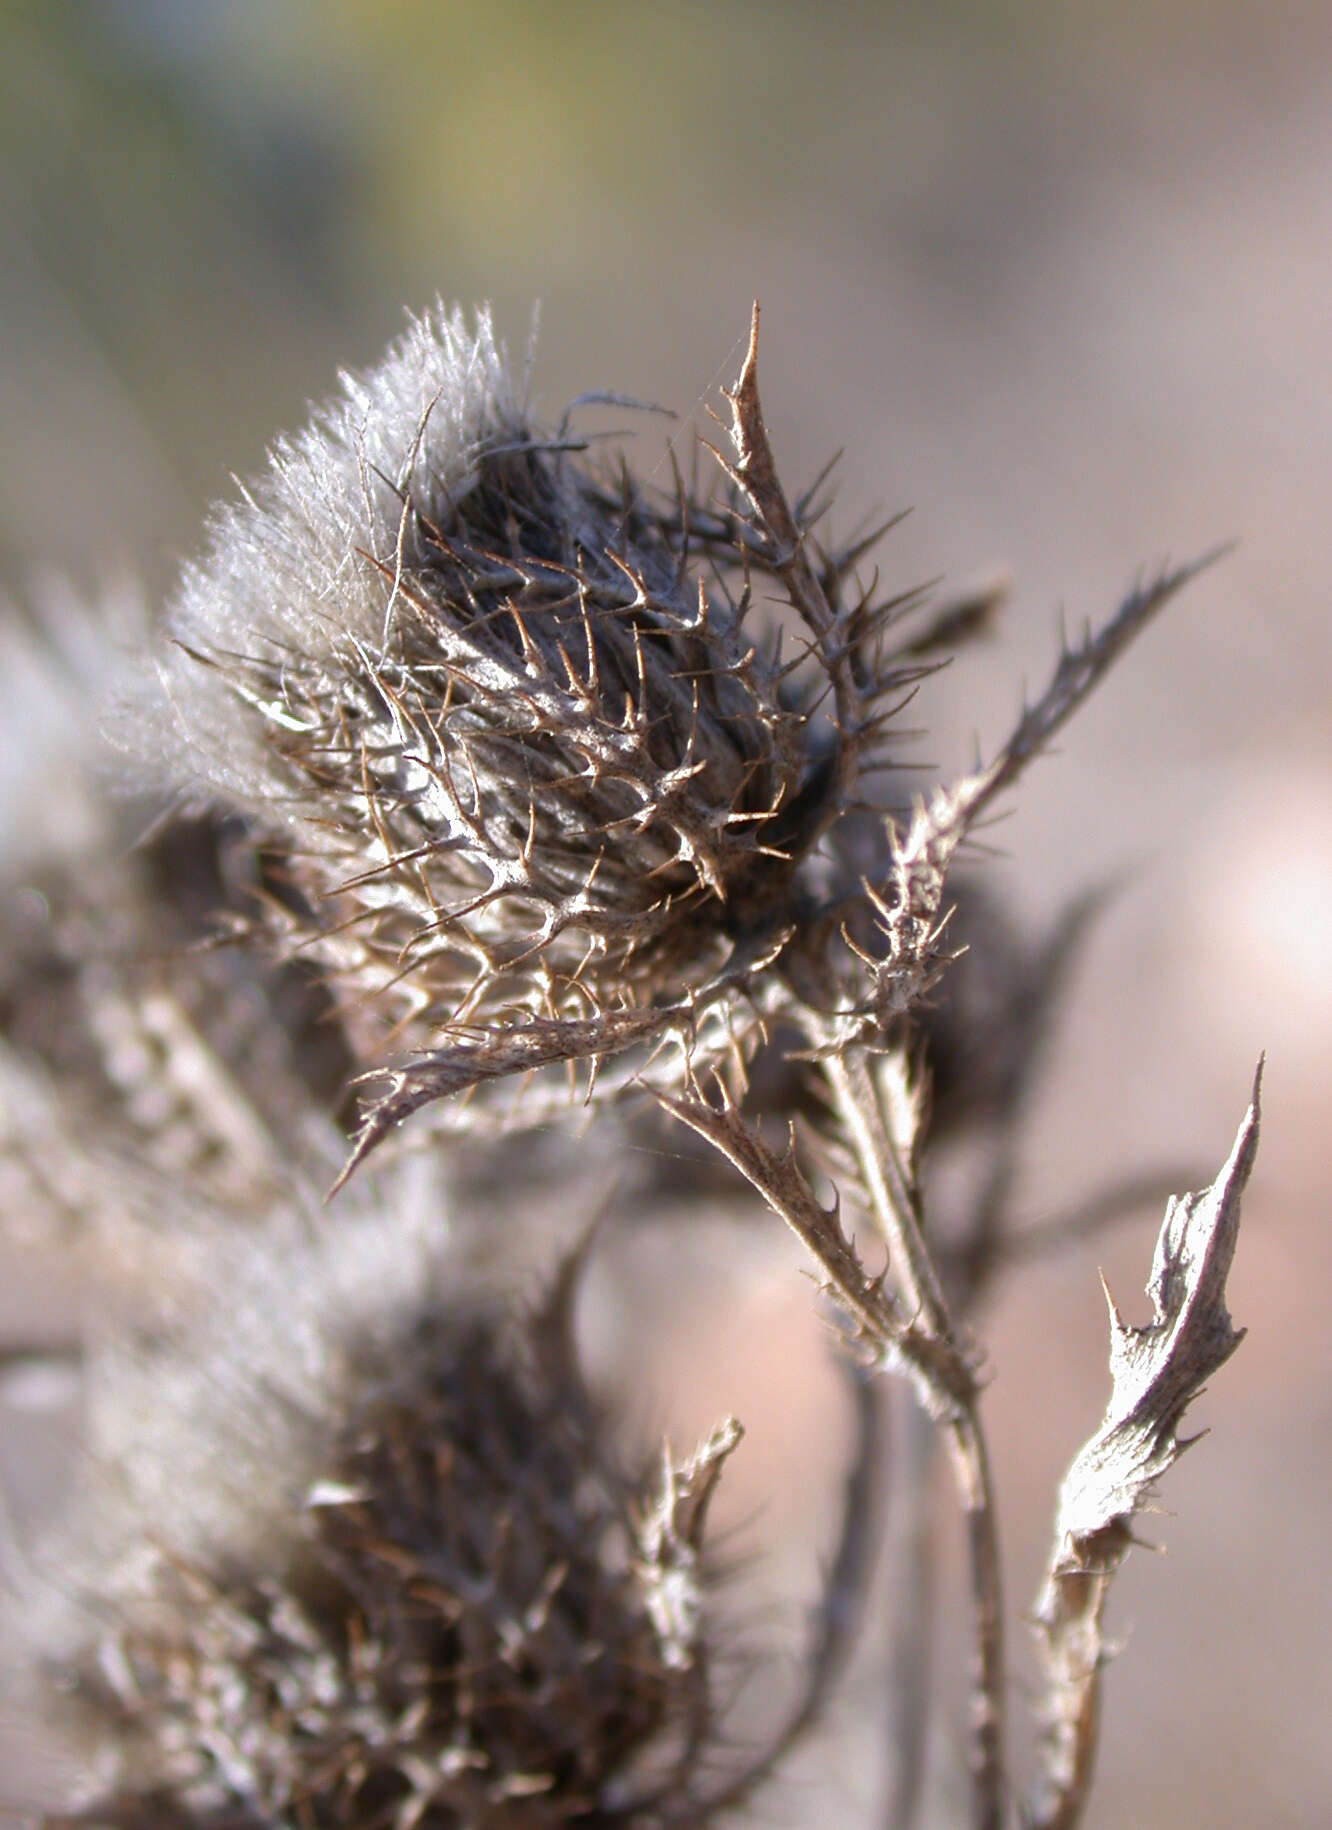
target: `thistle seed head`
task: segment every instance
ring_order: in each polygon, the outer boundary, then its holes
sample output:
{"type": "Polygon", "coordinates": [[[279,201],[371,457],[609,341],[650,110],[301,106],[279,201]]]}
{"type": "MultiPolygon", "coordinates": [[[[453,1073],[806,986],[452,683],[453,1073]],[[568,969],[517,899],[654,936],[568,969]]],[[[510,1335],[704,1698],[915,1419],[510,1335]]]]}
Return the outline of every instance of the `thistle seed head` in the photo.
{"type": "MultiPolygon", "coordinates": [[[[152,1504],[173,1478],[161,1459],[182,1418],[118,1455],[111,1510],[124,1507],[123,1543],[84,1580],[83,1632],[40,1630],[47,1671],[73,1703],[85,1774],[49,1823],[257,1830],[269,1825],[536,1826],[647,1816],[648,1800],[687,1808],[718,1733],[711,1669],[714,1607],[701,1543],[706,1500],[740,1431],[730,1424],[684,1467],[633,1474],[581,1378],[569,1324],[568,1283],[540,1313],[504,1316],[475,1302],[440,1309],[397,1293],[396,1318],[343,1332],[358,1303],[353,1291],[293,1319],[294,1342],[275,1341],[248,1365],[196,1323],[177,1349],[160,1349],[144,1391],[184,1384],[212,1444],[193,1444],[189,1503],[152,1504]]],[[[287,1264],[321,1286],[320,1248],[287,1264]]]]}
{"type": "Polygon", "coordinates": [[[596,475],[573,440],[541,430],[516,394],[488,318],[437,313],[415,323],[374,372],[350,377],[305,433],[275,446],[265,477],[215,520],[209,554],[188,571],[169,623],[177,645],[163,670],[186,768],[207,792],[240,804],[287,844],[304,907],[282,915],[351,1005],[369,998],[387,1030],[419,1044],[449,1025],[585,1017],[698,988],[724,964],[739,925],[772,900],[801,849],[801,799],[813,777],[807,706],[781,690],[781,669],[743,634],[751,553],[737,511],[679,494],[657,501],[622,477],[596,475]]]}

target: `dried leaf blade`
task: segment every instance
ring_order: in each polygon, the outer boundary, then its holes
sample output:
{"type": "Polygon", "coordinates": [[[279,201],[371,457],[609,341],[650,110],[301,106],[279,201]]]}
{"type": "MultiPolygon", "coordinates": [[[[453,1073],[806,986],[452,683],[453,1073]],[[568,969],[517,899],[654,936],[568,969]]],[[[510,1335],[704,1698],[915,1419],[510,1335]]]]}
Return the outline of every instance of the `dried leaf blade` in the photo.
{"type": "Polygon", "coordinates": [[[1074,1459],[1061,1488],[1051,1560],[1034,1615],[1046,1672],[1045,1735],[1042,1769],[1028,1817],[1035,1830],[1073,1830],[1085,1811],[1094,1769],[1103,1667],[1110,1655],[1102,1620],[1110,1584],[1133,1542],[1133,1523],[1158,1481],[1189,1444],[1178,1433],[1187,1406],[1243,1339],[1228,1313],[1226,1286],[1238,1236],[1241,1206],[1258,1148],[1262,1065],[1260,1060],[1249,1106],[1227,1160],[1208,1189],[1170,1200],[1157,1242],[1148,1287],[1154,1317],[1141,1329],[1126,1324],[1110,1301],[1112,1395],[1102,1424],[1074,1459]]]}
{"type": "Polygon", "coordinates": [[[1244,1332],[1235,1327],[1226,1304],[1226,1286],[1238,1236],[1241,1201],[1256,1155],[1260,1121],[1260,1066],[1251,1103],[1226,1163],[1208,1189],[1170,1200],[1156,1246],[1148,1289],[1154,1318],[1141,1329],[1124,1324],[1112,1307],[1110,1362],[1114,1390],[1102,1426],[1073,1461],[1062,1488],[1059,1519],[1060,1537],[1075,1542],[1127,1519],[1143,1505],[1150,1488],[1181,1452],[1177,1430],[1186,1407],[1237,1347],[1244,1332]]]}

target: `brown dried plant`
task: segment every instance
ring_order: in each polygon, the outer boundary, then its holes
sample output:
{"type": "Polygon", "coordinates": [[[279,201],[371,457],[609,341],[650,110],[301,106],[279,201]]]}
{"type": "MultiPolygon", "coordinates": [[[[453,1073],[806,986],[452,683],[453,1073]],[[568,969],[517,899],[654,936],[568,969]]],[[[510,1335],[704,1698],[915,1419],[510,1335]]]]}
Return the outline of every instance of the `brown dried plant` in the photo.
{"type": "MultiPolygon", "coordinates": [[[[807,1247],[842,1318],[860,1425],[841,1529],[794,1707],[750,1761],[720,1770],[700,1545],[707,1498],[737,1434],[731,1425],[652,1490],[616,1471],[577,1372],[566,1307],[506,1324],[470,1271],[448,1300],[418,1291],[386,1332],[301,1300],[321,1374],[278,1403],[292,1475],[268,1494],[265,1554],[183,1534],[157,1548],[148,1586],[103,1595],[113,1638],[64,1648],[55,1665],[132,1757],[85,1793],[83,1822],[243,1825],[698,1823],[742,1804],[821,1715],[866,1601],[881,1372],[901,1374],[949,1455],[966,1524],[972,1638],[971,1824],[993,1830],[1019,1815],[1007,1765],[1004,1605],[978,1363],[963,1323],[990,1279],[1019,1252],[1010,1209],[1023,1106],[1087,903],[1032,949],[957,872],[969,841],[1125,648],[1207,560],[1141,582],[1108,621],[1071,642],[990,762],[892,812],[874,778],[901,763],[898,715],[925,673],[990,615],[986,596],[926,614],[918,592],[884,596],[859,573],[874,540],[827,541],[822,483],[794,502],[781,484],[759,401],[757,309],[711,472],[661,493],[593,457],[566,420],[543,428],[515,387],[487,315],[431,314],[272,456],[265,476],[215,518],[207,555],[187,571],[156,658],[160,692],[135,691],[121,720],[178,806],[155,842],[171,847],[183,810],[249,858],[217,921],[264,987],[297,965],[331,1043],[310,1053],[308,1010],[271,1020],[320,1136],[258,1106],[266,1227],[199,1253],[255,1254],[245,1287],[280,1326],[290,1297],[272,1248],[339,1137],[346,1147],[336,1186],[379,1153],[331,1207],[329,1228],[381,1224],[410,1142],[465,1180],[491,1139],[612,1106],[663,1111],[741,1175],[807,1247]],[[967,1210],[942,1230],[924,1175],[935,1136],[958,1130],[984,1140],[986,1165],[967,1210]],[[340,1133],[330,1060],[372,1088],[340,1133]]],[[[1183,1410],[1235,1344],[1224,1289],[1258,1132],[1258,1087],[1233,1153],[1210,1190],[1170,1204],[1152,1271],[1153,1323],[1134,1331],[1113,1315],[1111,1407],[1066,1478],[1037,1623],[1047,1673],[1042,1760],[1023,1822],[1073,1826],[1091,1791],[1108,1587],[1152,1488],[1178,1454],[1183,1410]]],[[[27,1088],[7,1145],[32,1187],[70,1075],[9,1021],[0,1069],[27,1088]]],[[[199,1306],[204,1274],[153,1352],[232,1367],[213,1425],[224,1443],[277,1375],[245,1371],[199,1306]]],[[[920,1808],[918,1638],[890,1682],[897,1750],[891,1821],[909,1825],[920,1808]]],[[[165,1165],[121,1114],[102,1136],[112,1188],[165,1165]]],[[[216,1240],[237,1192],[215,1170],[193,1186],[216,1240]]],[[[1100,1222],[1144,1191],[1139,1177],[1069,1217],[1065,1231],[1100,1222]]],[[[227,1086],[247,1084],[240,1055],[184,1022],[227,1086]]],[[[926,1461],[907,1450],[897,1504],[918,1504],[926,1461]]],[[[143,984],[113,959],[106,968],[129,1010],[143,1011],[143,984]]],[[[495,1259],[514,1249],[502,1214],[488,1228],[495,1259]]]]}
{"type": "Polygon", "coordinates": [[[504,1311],[472,1291],[458,1298],[459,1263],[418,1218],[354,1204],[338,1231],[313,1235],[293,1213],[211,1264],[233,1270],[225,1312],[160,1318],[152,1337],[98,1379],[116,1406],[96,1427],[88,1493],[42,1558],[40,1633],[28,1656],[39,1683],[59,1683],[58,1716],[79,1770],[63,1809],[46,1822],[106,1825],[425,1824],[642,1820],[663,1793],[704,1810],[722,1719],[704,1531],[709,1497],[740,1432],[728,1419],[688,1461],[630,1467],[582,1378],[571,1324],[579,1261],[571,1261],[547,1300],[504,1311]],[[291,1293],[275,1331],[274,1287],[291,1293]]]}

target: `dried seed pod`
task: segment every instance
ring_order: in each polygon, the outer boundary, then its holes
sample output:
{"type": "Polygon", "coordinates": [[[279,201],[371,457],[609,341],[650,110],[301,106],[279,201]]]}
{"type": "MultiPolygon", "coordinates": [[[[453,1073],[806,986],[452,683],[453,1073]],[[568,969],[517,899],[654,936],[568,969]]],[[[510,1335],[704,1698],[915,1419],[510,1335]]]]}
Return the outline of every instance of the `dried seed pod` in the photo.
{"type": "Polygon", "coordinates": [[[421,1047],[452,1026],[583,1019],[689,995],[723,968],[740,930],[771,909],[801,847],[802,805],[815,778],[806,709],[779,690],[781,670],[742,634],[748,558],[736,513],[679,498],[655,502],[622,479],[596,477],[568,439],[544,434],[515,395],[488,319],[438,315],[417,322],[376,371],[352,379],[303,435],[276,445],[266,477],[215,521],[209,555],[188,571],[169,623],[177,645],[163,669],[187,773],[279,834],[309,908],[284,914],[296,941],[325,967],[341,1001],[360,1007],[367,1055],[392,1037],[421,1047]],[[689,570],[699,559],[712,567],[708,589],[689,570]]]}

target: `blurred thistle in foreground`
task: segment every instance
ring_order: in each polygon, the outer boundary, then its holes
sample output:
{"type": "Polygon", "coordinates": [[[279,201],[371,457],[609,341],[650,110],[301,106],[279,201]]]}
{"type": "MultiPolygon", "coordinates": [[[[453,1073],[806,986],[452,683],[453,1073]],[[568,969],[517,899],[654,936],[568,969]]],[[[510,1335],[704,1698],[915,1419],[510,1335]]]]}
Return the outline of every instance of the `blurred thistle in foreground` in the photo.
{"type": "Polygon", "coordinates": [[[65,1724],[82,1767],[67,1820],[148,1830],[160,1826],[554,1824],[619,1815],[628,1823],[664,1802],[706,1814],[706,1780],[719,1751],[712,1584],[702,1542],[709,1498],[740,1429],[727,1421],[692,1459],[631,1470],[581,1376],[571,1323],[576,1261],[544,1304],[505,1314],[475,1293],[459,1306],[460,1266],[416,1225],[353,1205],[339,1227],[314,1240],[297,1216],[215,1256],[214,1271],[230,1270],[226,1308],[167,1323],[154,1344],[101,1367],[87,1493],[41,1561],[58,1579],[33,1614],[41,1626],[30,1687],[65,1724]],[[289,1294],[275,1330],[274,1290],[289,1294]]]}
{"type": "MultiPolygon", "coordinates": [[[[825,545],[819,491],[791,502],[779,478],[757,392],[757,309],[712,491],[682,481],[666,496],[591,462],[567,426],[541,428],[514,387],[486,317],[430,316],[272,456],[267,474],[218,518],[170,613],[158,695],[130,701],[159,782],[250,858],[244,893],[219,897],[222,933],[300,960],[337,1048],[303,1048],[308,1010],[290,1027],[288,1090],[305,1088],[323,1142],[257,1096],[262,1224],[245,1234],[233,1136],[171,1178],[151,1097],[106,1102],[115,1161],[209,1211],[175,1342],[170,1306],[144,1332],[163,1380],[104,1388],[149,1434],[103,1449],[125,1472],[124,1555],[86,1560],[99,1632],[37,1638],[123,1752],[84,1794],[92,1823],[233,1826],[698,1821],[739,1803],[819,1717],[865,1605],[880,1373],[901,1375],[948,1455],[965,1524],[972,1685],[968,1750],[973,1830],[999,1830],[1015,1813],[1006,1755],[1009,1677],[993,1483],[967,1315],[1000,1268],[1062,1230],[1022,1233],[1012,1200],[1025,1094],[1086,906],[1031,946],[954,873],[967,842],[1119,655],[1199,566],[1160,573],[1067,647],[990,762],[893,813],[874,791],[904,698],[993,607],[983,599],[914,623],[918,594],[881,598],[856,577],[867,544],[825,545]],[[716,1720],[699,1553],[706,1503],[735,1427],[651,1487],[617,1474],[577,1372],[566,1309],[504,1318],[474,1275],[401,1299],[412,1243],[395,1198],[362,1176],[321,1224],[307,1210],[330,1134],[347,1176],[413,1112],[433,1106],[432,1157],[485,1184],[483,1134],[552,1122],[568,1107],[565,1072],[586,1102],[642,1093],[741,1176],[806,1246],[841,1314],[859,1421],[840,1534],[791,1710],[756,1757],[713,1778],[716,1720]],[[388,1079],[348,1142],[321,1075],[331,1059],[388,1079]],[[940,1198],[930,1128],[937,1091],[940,1135],[983,1146],[966,1194],[940,1198]],[[366,1223],[388,1240],[372,1274],[327,1282],[366,1223]],[[954,908],[988,969],[955,973],[954,908]],[[219,1522],[218,1483],[237,1485],[236,1532],[219,1522]],[[507,1109],[481,1089],[513,1078],[507,1109]]],[[[1105,1596],[1156,1484],[1179,1454],[1185,1408],[1238,1343],[1224,1297],[1259,1126],[1258,1083],[1232,1152],[1211,1187],[1169,1203],[1151,1272],[1152,1323],[1134,1330],[1112,1312],[1110,1408],[1065,1478],[1038,1608],[1044,1740],[1025,1822],[1072,1830],[1090,1796],[1106,1646],[1105,1596]]],[[[907,1566],[891,1580],[905,1624],[890,1647],[891,1822],[909,1826],[921,1810],[929,1583],[907,1566]]],[[[0,1071],[24,1092],[14,1154],[41,1206],[44,1139],[63,1140],[61,1062],[18,985],[0,1071]]],[[[497,1154],[483,1233],[500,1266],[520,1257],[518,1205],[527,1152],[497,1154]]],[[[895,1464],[896,1542],[922,1554],[929,1466],[918,1427],[895,1464]]],[[[197,1051],[203,1016],[181,1034],[227,1086],[255,1084],[249,1044],[197,1051]]],[[[1071,1232],[1143,1198],[1140,1178],[1067,1217],[1071,1232]]],[[[140,1094],[169,1091],[181,1058],[149,1050],[140,1094]]],[[[95,1021],[89,1081],[114,1078],[95,1021]]]]}

